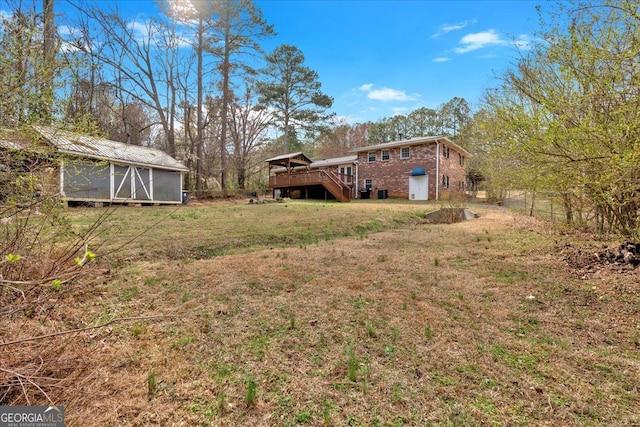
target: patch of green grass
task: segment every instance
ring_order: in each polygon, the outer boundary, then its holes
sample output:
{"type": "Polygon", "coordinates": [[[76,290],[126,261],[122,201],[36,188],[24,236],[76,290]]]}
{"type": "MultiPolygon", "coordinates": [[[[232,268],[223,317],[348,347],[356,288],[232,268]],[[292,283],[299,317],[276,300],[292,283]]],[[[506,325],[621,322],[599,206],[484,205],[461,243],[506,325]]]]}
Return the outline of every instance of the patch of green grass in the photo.
{"type": "Polygon", "coordinates": [[[514,268],[510,268],[508,269],[500,269],[494,273],[496,280],[497,280],[503,283],[511,284],[530,280],[531,276],[529,272],[514,268]]]}
{"type": "Polygon", "coordinates": [[[138,287],[136,286],[132,286],[134,287],[130,287],[123,289],[120,293],[120,300],[123,302],[129,302],[131,301],[139,295],[140,291],[138,287]]]}
{"type": "Polygon", "coordinates": [[[311,412],[307,409],[301,409],[296,415],[296,422],[297,422],[301,424],[306,424],[310,422],[312,418],[312,416],[311,412]]]}
{"type": "Polygon", "coordinates": [[[183,348],[187,346],[189,344],[193,342],[197,341],[197,338],[191,335],[186,335],[181,337],[176,341],[175,345],[179,348],[183,348]]]}

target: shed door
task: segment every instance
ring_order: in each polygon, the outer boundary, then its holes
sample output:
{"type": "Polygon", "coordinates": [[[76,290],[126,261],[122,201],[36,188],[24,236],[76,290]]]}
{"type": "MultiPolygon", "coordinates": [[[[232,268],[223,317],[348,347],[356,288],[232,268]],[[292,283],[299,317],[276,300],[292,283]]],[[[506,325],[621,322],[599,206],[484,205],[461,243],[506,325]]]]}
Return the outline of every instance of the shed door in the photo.
{"type": "Polygon", "coordinates": [[[419,176],[409,176],[409,198],[412,200],[428,200],[428,175],[423,175],[419,176]]]}
{"type": "Polygon", "coordinates": [[[151,180],[152,174],[150,169],[132,166],[126,166],[114,165],[114,199],[152,200],[151,180]]]}

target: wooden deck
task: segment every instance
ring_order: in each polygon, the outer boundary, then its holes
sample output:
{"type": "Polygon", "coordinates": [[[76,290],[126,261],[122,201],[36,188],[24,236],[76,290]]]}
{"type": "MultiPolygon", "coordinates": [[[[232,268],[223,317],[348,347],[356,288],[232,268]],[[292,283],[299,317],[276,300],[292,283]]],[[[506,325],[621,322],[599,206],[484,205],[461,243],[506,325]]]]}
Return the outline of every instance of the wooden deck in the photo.
{"type": "Polygon", "coordinates": [[[285,173],[274,175],[269,178],[269,186],[274,189],[291,188],[301,188],[311,186],[321,185],[328,191],[338,200],[342,202],[349,202],[351,198],[352,187],[350,183],[350,176],[342,176],[332,171],[318,170],[307,171],[292,173],[285,173]]]}

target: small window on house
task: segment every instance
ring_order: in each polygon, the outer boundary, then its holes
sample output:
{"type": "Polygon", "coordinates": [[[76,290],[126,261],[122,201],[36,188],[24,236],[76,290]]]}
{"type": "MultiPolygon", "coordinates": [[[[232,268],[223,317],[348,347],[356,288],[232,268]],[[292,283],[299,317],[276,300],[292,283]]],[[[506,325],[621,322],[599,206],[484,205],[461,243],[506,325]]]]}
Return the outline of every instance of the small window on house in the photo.
{"type": "Polygon", "coordinates": [[[371,190],[373,186],[373,182],[372,179],[365,179],[364,183],[365,188],[371,190]]]}
{"type": "Polygon", "coordinates": [[[442,188],[446,189],[449,188],[449,177],[447,175],[443,175],[442,178],[442,188]]]}
{"type": "Polygon", "coordinates": [[[459,164],[463,166],[465,162],[465,157],[461,154],[459,154],[459,164]]]}
{"type": "Polygon", "coordinates": [[[382,150],[381,154],[381,158],[383,161],[391,159],[390,158],[390,151],[388,150],[382,150]]]}
{"type": "Polygon", "coordinates": [[[450,151],[449,147],[445,146],[443,146],[443,157],[448,158],[450,157],[450,151]]]}
{"type": "Polygon", "coordinates": [[[402,147],[401,150],[401,159],[408,159],[410,156],[410,148],[408,147],[402,147]]]}
{"type": "Polygon", "coordinates": [[[375,162],[376,160],[376,153],[374,152],[369,152],[368,155],[368,162],[375,162]]]}

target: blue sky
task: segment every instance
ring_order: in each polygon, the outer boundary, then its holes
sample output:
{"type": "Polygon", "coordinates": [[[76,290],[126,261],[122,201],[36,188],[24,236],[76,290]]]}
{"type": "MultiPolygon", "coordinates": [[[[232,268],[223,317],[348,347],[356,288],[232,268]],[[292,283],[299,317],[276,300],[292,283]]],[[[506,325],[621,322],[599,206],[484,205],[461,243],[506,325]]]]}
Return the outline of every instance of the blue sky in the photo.
{"type": "Polygon", "coordinates": [[[318,72],[325,92],[334,98],[334,110],[338,116],[353,121],[367,121],[409,112],[420,107],[434,108],[456,96],[465,98],[472,107],[476,107],[484,89],[496,84],[495,76],[500,74],[517,59],[519,50],[525,52],[538,26],[536,7],[542,1],[458,1],[310,0],[302,1],[280,0],[256,0],[266,20],[274,25],[278,35],[264,46],[269,50],[281,43],[294,44],[305,54],[307,65],[318,72]]]}
{"type": "MultiPolygon", "coordinates": [[[[406,114],[420,107],[435,108],[454,97],[466,98],[472,108],[476,108],[484,90],[497,84],[495,78],[516,61],[520,52],[525,53],[538,26],[537,4],[547,4],[545,0],[504,0],[500,1],[464,0],[440,1],[426,0],[253,0],[261,9],[267,22],[274,25],[278,35],[262,43],[268,53],[283,42],[298,47],[305,55],[306,65],[318,72],[324,92],[334,98],[333,110],[338,118],[353,122],[373,121],[398,114],[406,114]]],[[[137,19],[160,14],[154,0],[97,0],[96,4],[111,7],[116,5],[121,12],[137,19]]],[[[67,1],[57,0],[58,25],[67,24],[64,10],[69,8],[67,1]]]]}

